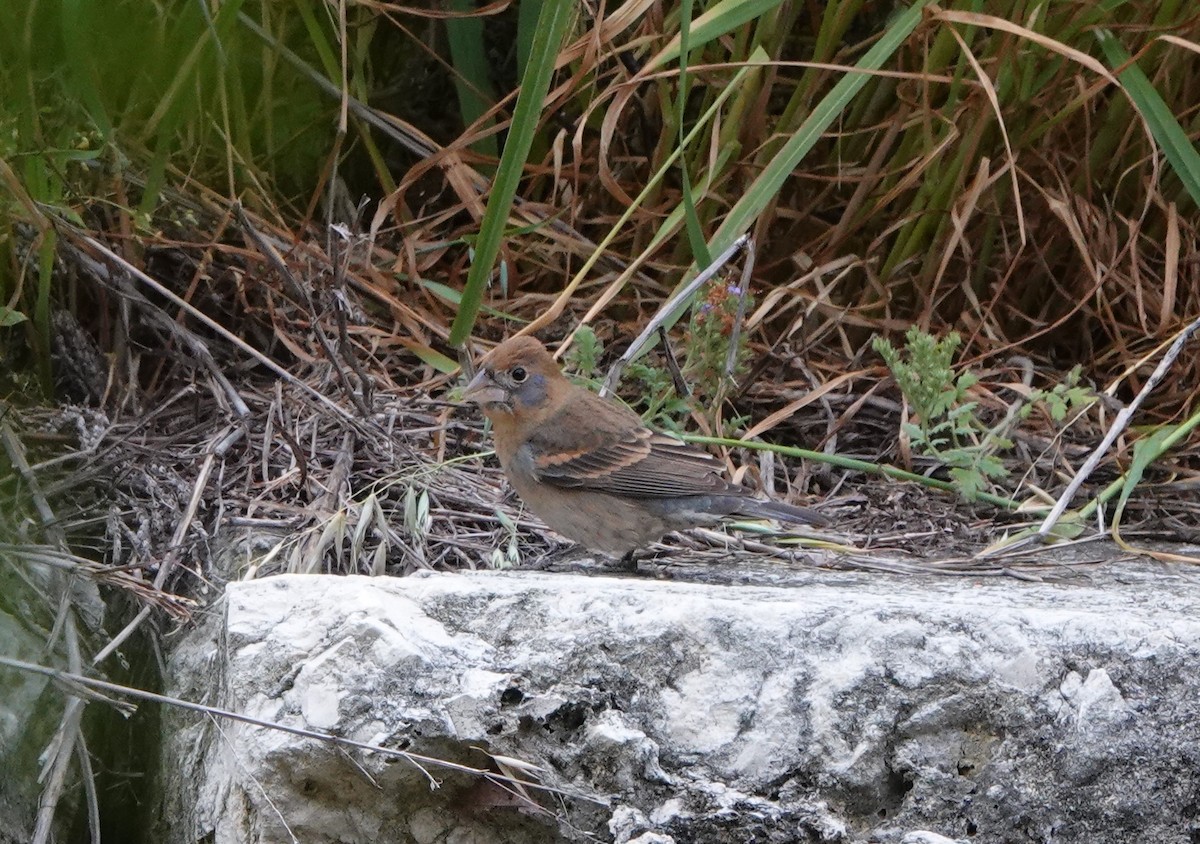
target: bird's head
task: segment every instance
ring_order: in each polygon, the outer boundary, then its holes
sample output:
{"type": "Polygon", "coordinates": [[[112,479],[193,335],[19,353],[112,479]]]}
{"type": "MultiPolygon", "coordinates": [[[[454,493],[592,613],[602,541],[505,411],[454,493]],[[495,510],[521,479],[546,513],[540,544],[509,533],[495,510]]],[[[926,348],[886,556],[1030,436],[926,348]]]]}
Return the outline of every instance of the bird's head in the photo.
{"type": "Polygon", "coordinates": [[[550,393],[564,378],[557,364],[543,345],[532,337],[523,336],[510,339],[499,345],[481,361],[479,371],[466,388],[464,399],[479,404],[488,415],[526,413],[543,407],[550,393]]]}

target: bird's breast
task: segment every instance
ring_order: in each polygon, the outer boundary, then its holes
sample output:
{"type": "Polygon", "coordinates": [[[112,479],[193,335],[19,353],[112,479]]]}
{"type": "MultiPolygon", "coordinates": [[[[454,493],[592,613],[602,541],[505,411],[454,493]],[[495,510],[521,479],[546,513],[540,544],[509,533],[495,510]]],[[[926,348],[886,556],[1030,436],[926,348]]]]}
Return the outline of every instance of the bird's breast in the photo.
{"type": "Polygon", "coordinates": [[[497,454],[503,469],[515,486],[519,488],[525,485],[536,481],[535,463],[531,447],[527,443],[503,450],[497,447],[497,454]]]}

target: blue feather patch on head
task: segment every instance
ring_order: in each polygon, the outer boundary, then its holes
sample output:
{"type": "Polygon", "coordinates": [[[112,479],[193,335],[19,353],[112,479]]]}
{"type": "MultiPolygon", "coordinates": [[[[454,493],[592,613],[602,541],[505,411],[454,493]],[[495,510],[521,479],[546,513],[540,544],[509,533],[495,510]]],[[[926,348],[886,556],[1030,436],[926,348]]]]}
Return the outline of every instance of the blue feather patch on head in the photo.
{"type": "Polygon", "coordinates": [[[514,397],[523,407],[532,407],[540,404],[545,400],[547,392],[546,388],[547,382],[545,376],[541,374],[534,374],[524,383],[519,386],[514,393],[514,397]]]}

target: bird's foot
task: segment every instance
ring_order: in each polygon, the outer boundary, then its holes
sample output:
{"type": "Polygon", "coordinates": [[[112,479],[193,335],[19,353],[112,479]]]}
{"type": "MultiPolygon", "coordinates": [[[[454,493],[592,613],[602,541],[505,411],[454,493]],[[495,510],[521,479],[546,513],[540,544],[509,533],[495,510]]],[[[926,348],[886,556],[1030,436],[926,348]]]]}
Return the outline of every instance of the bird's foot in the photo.
{"type": "Polygon", "coordinates": [[[595,570],[596,566],[596,556],[582,545],[571,545],[546,554],[534,560],[526,562],[521,565],[522,570],[539,571],[552,571],[561,572],[595,570]]]}

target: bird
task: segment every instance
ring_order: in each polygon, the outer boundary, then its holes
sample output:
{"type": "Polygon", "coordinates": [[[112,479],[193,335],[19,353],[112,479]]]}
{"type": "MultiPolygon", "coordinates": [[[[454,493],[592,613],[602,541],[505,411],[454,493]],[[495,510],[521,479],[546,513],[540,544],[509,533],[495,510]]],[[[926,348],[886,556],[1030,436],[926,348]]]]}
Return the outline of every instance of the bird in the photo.
{"type": "Polygon", "coordinates": [[[530,336],[518,336],[501,343],[481,359],[478,370],[463,394],[464,400],[478,404],[491,424],[499,464],[527,508],[553,530],[588,549],[621,558],[626,565],[636,566],[636,550],[670,532],[719,523],[725,517],[768,518],[795,524],[828,525],[828,519],[811,509],[755,497],[749,490],[726,480],[723,463],[711,454],[647,426],[635,412],[616,400],[604,398],[568,379],[543,344],[530,336]]]}

